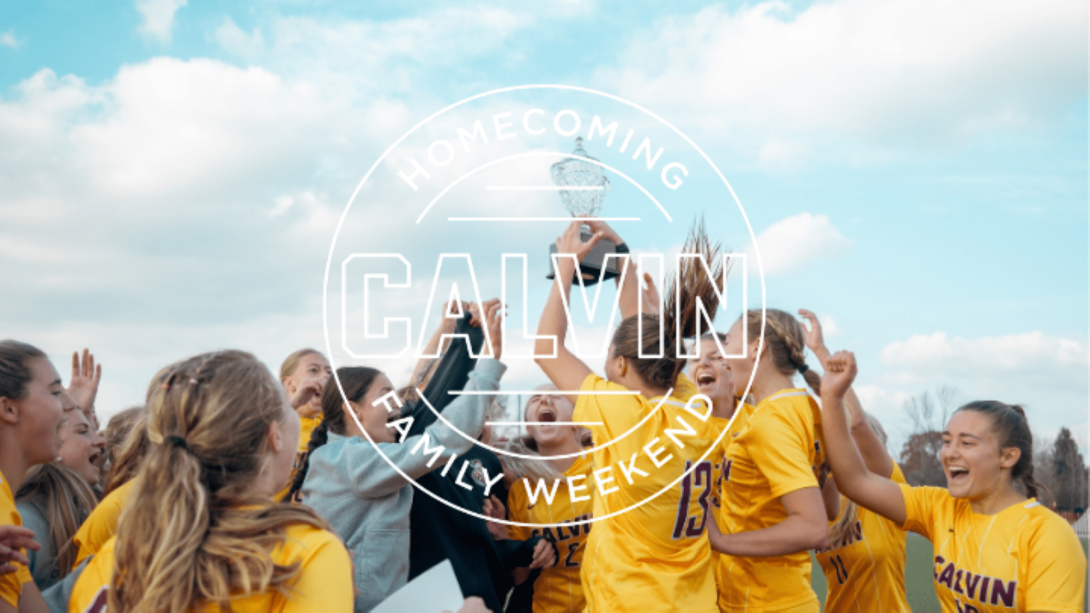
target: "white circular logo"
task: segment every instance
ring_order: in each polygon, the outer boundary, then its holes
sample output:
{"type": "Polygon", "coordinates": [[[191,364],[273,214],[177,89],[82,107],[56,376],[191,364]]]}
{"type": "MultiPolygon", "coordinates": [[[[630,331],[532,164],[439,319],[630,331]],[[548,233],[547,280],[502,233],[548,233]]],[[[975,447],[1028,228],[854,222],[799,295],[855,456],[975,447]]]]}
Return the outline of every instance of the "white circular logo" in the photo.
{"type": "MultiPolygon", "coordinates": [[[[594,215],[608,222],[623,236],[640,268],[661,281],[682,257],[680,248],[694,220],[704,218],[710,235],[737,251],[722,255],[731,272],[721,288],[719,311],[734,316],[751,308],[764,309],[765,286],[756,240],[743,207],[720,169],[688,136],[654,113],[616,96],[579,87],[559,85],[527,85],[486,92],[452,104],[417,124],[388,148],[363,177],[347,203],[330,247],[324,282],[324,329],[331,366],[369,365],[383,370],[406,369],[425,355],[427,341],[443,316],[439,306],[449,301],[479,302],[496,297],[504,304],[502,360],[509,368],[497,393],[521,401],[547,380],[534,363],[537,322],[551,287],[554,262],[549,249],[575,216],[594,215]],[[747,288],[751,270],[757,271],[753,292],[747,288]]],[[[621,322],[613,283],[574,284],[565,306],[568,320],[567,347],[593,370],[601,371],[613,329],[621,322]]],[[[688,480],[699,462],[669,461],[669,446],[686,444],[682,436],[666,433],[637,472],[662,471],[677,478],[612,513],[571,522],[576,525],[601,520],[632,510],[688,480]]],[[[625,457],[616,471],[600,466],[582,483],[567,482],[573,497],[616,492],[597,480],[634,483],[625,457]]],[[[452,457],[436,463],[436,470],[458,472],[487,489],[500,478],[474,460],[459,468],[452,457]]],[[[460,431],[459,435],[503,457],[545,462],[541,456],[515,453],[460,431]]],[[[636,434],[645,420],[571,457],[607,449],[636,434]]],[[[496,428],[526,428],[521,410],[516,418],[488,424],[496,428]]],[[[417,485],[418,489],[451,506],[483,519],[496,520],[460,507],[417,485]]],[[[418,453],[441,457],[432,444],[416,445],[418,453]]],[[[701,450],[701,461],[718,445],[718,441],[701,450]]],[[[411,424],[400,423],[397,431],[407,433],[411,424]]],[[[388,410],[395,411],[398,404],[387,397],[388,410]]],[[[700,349],[680,346],[685,356],[700,349]]],[[[710,415],[690,410],[696,420],[710,415]]],[[[706,317],[696,325],[711,329],[706,317]]],[[[391,462],[408,481],[416,482],[391,462]]],[[[501,520],[512,525],[537,525],[501,520]]]]}

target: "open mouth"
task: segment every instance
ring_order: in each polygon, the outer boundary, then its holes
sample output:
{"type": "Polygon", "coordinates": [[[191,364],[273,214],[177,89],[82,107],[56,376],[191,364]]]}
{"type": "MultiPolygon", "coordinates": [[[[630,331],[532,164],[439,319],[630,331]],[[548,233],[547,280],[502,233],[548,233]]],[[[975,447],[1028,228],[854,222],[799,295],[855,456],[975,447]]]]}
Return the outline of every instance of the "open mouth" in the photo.
{"type": "Polygon", "coordinates": [[[88,459],[88,460],[90,464],[94,464],[97,462],[101,455],[99,452],[95,452],[91,454],[90,455],[88,459]]]}
{"type": "Polygon", "coordinates": [[[946,469],[948,481],[952,483],[957,482],[963,482],[969,475],[969,470],[967,467],[959,466],[950,466],[946,469]]]}
{"type": "Polygon", "coordinates": [[[697,379],[696,383],[700,386],[705,386],[710,385],[716,382],[716,377],[710,372],[705,371],[697,374],[697,379]]]}
{"type": "Polygon", "coordinates": [[[540,423],[551,423],[556,422],[558,417],[555,411],[551,409],[547,408],[540,410],[537,417],[537,421],[540,423]]]}
{"type": "Polygon", "coordinates": [[[389,412],[386,419],[386,423],[389,424],[401,418],[400,411],[395,410],[389,412]]]}

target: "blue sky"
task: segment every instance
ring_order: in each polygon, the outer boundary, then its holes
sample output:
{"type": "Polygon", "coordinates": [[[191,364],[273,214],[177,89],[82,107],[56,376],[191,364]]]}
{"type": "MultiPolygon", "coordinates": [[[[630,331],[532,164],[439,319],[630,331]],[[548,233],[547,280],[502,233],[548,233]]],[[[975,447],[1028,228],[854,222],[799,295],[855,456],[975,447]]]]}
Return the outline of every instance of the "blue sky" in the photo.
{"type": "MultiPolygon", "coordinates": [[[[1086,442],[1088,400],[1087,38],[1085,4],[1076,1],[916,3],[886,1],[659,3],[576,0],[528,5],[457,3],[370,4],[351,9],[332,2],[139,2],[0,4],[0,156],[0,334],[42,345],[63,368],[65,352],[89,345],[107,368],[99,409],[106,415],[141,400],[144,384],[159,366],[192,352],[227,346],[250,349],[274,367],[295,347],[322,344],[322,273],[336,223],[355,185],[386,147],[421,119],[457,100],[491,89],[527,83],[561,83],[593,88],[632,100],[677,125],[717,162],[743,203],[770,269],[766,279],[770,307],[814,309],[831,323],[829,345],[856,350],[861,360],[860,392],[898,436],[904,398],[946,384],[958,386],[965,399],[990,397],[1026,403],[1039,434],[1072,425],[1086,442]]],[[[723,232],[737,251],[747,239],[733,226],[723,232]]],[[[637,231],[631,242],[667,249],[650,237],[637,231]]],[[[404,363],[384,365],[396,378],[404,363]]]]}

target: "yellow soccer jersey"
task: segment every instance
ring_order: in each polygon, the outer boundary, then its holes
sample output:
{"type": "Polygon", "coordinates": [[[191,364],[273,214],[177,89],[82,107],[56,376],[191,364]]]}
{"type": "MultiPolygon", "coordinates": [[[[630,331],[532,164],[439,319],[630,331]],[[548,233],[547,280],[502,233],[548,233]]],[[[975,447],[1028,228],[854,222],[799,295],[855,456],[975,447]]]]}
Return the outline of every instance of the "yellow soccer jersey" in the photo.
{"type": "Polygon", "coordinates": [[[321,423],[322,419],[321,412],[316,417],[300,417],[300,422],[301,426],[299,443],[296,455],[306,453],[313,430],[321,423]]]}
{"type": "Polygon", "coordinates": [[[135,478],[123,484],[112,491],[95,507],[79,528],[72,540],[77,549],[76,566],[89,556],[96,554],[115,533],[119,519],[135,483],[135,478]]]}
{"type": "MultiPolygon", "coordinates": [[[[28,568],[17,562],[10,562],[17,568],[16,572],[3,575],[0,575],[0,597],[17,610],[23,584],[33,580],[28,568]]],[[[21,517],[17,510],[14,497],[6,478],[0,473],[0,524],[22,526],[21,517]]],[[[49,537],[47,535],[35,535],[36,540],[49,537]]]]}
{"type": "Polygon", "coordinates": [[[907,516],[904,528],[928,537],[934,547],[934,582],[939,601],[945,611],[967,613],[996,613],[1008,611],[1037,611],[1070,612],[1082,611],[1086,582],[1087,562],[1077,535],[1066,521],[1033,499],[1013,505],[992,516],[974,513],[967,500],[953,498],[946,489],[935,487],[912,487],[901,483],[907,516]]]}
{"type": "Polygon", "coordinates": [[[309,443],[313,430],[321,423],[322,419],[320,412],[316,417],[300,417],[300,437],[295,460],[291,473],[284,487],[275,495],[274,500],[281,501],[287,494],[297,472],[301,467],[304,455],[308,448],[309,443]]]}
{"type": "MultiPolygon", "coordinates": [[[[509,518],[513,521],[537,524],[542,527],[511,526],[510,533],[513,539],[526,540],[534,536],[544,536],[557,545],[559,557],[555,567],[544,569],[534,583],[533,613],[548,613],[581,612],[585,604],[580,576],[582,558],[591,524],[571,525],[575,522],[589,520],[592,515],[592,503],[590,499],[573,501],[570,490],[563,479],[554,484],[548,484],[544,491],[538,483],[531,483],[528,493],[526,478],[513,484],[508,497],[509,518]],[[545,496],[552,493],[551,501],[545,496]]],[[[580,457],[564,472],[564,478],[589,479],[591,467],[589,459],[580,457]]]]}
{"type": "MultiPolygon", "coordinates": [[[[831,613],[863,611],[877,613],[888,613],[910,611],[905,592],[904,573],[906,558],[906,533],[893,522],[862,507],[858,507],[857,519],[849,529],[846,535],[823,550],[814,553],[826,577],[828,589],[824,611],[831,613]]],[[[901,469],[894,463],[891,479],[898,483],[906,483],[901,469]]],[[[841,497],[842,514],[848,503],[847,498],[841,497]]]]}
{"type": "MultiPolygon", "coordinates": [[[[231,603],[232,609],[238,613],[257,612],[351,611],[353,607],[353,583],[350,559],[344,546],[337,536],[327,531],[304,525],[293,525],[287,529],[285,541],[273,551],[272,558],[275,563],[285,565],[300,561],[301,567],[290,596],[286,598],[274,591],[234,598],[231,603]]],[[[115,561],[114,553],[115,539],[110,539],[89,563],[74,586],[68,609],[70,613],[102,613],[106,612],[107,592],[115,561]]],[[[212,605],[199,609],[205,612],[219,612],[219,607],[212,605]]]]}
{"type": "Polygon", "coordinates": [[[710,409],[697,399],[686,409],[686,403],[698,390],[684,374],[668,398],[647,399],[640,395],[623,395],[629,390],[591,374],[584,380],[574,413],[574,420],[588,423],[596,446],[605,446],[592,454],[592,478],[588,480],[588,491],[593,491],[595,518],[620,513],[595,524],[587,541],[581,577],[588,613],[619,613],[676,610],[693,613],[716,612],[715,586],[709,546],[705,530],[713,484],[712,458],[720,431],[711,423],[710,409]],[[592,395],[584,392],[623,392],[619,395],[592,395]]]}
{"type": "MultiPolygon", "coordinates": [[[[803,388],[783,391],[764,400],[744,414],[744,427],[727,448],[719,523],[721,530],[726,534],[765,529],[786,520],[787,513],[779,499],[786,494],[809,487],[818,488],[817,475],[826,458],[819,407],[803,388]]],[[[819,602],[810,585],[811,564],[808,552],[804,551],[783,556],[762,558],[719,555],[717,577],[720,611],[780,611],[797,607],[818,610],[819,602]]]]}

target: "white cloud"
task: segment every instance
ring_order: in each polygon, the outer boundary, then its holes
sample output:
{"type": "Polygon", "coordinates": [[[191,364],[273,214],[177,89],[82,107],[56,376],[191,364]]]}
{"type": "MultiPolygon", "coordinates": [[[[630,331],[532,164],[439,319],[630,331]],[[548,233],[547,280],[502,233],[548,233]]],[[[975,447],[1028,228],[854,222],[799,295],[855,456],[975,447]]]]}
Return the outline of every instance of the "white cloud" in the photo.
{"type": "Polygon", "coordinates": [[[905,370],[907,379],[939,376],[997,382],[1015,380],[1036,382],[1045,377],[1052,385],[1085,389],[1087,362],[1087,344],[1081,341],[1051,336],[1037,332],[971,339],[956,337],[951,338],[941,331],[927,335],[915,335],[906,340],[890,343],[881,350],[880,359],[887,365],[905,370]]]}
{"type": "Polygon", "coordinates": [[[844,332],[836,323],[832,316],[828,315],[824,315],[819,317],[824,338],[834,338],[839,336],[844,332]]]}
{"type": "Polygon", "coordinates": [[[16,50],[20,47],[23,41],[16,38],[12,29],[0,34],[0,46],[5,46],[10,48],[16,50]]]}
{"type": "Polygon", "coordinates": [[[838,141],[873,149],[908,144],[941,142],[1033,122],[1053,123],[1067,106],[1082,99],[1087,87],[1086,4],[1078,0],[1045,0],[1029,3],[1018,0],[923,1],[907,4],[893,0],[835,0],[813,4],[801,10],[779,0],[742,5],[733,10],[714,5],[695,14],[660,20],[652,30],[637,32],[616,66],[599,71],[595,81],[627,98],[686,117],[706,131],[743,143],[765,163],[789,161],[794,164],[819,142],[825,157],[838,141]]]}
{"type": "Polygon", "coordinates": [[[135,7],[143,17],[143,21],[138,28],[138,32],[147,38],[154,39],[161,43],[169,43],[172,37],[172,32],[176,10],[187,5],[187,0],[135,0],[135,7]]]}
{"type": "Polygon", "coordinates": [[[1088,349],[1085,341],[1053,336],[1036,332],[970,339],[950,336],[942,332],[915,336],[887,344],[878,356],[886,371],[871,380],[888,394],[905,394],[911,396],[946,385],[957,387],[963,400],[992,399],[1024,405],[1034,431],[1040,434],[1054,433],[1061,427],[1085,423],[1087,419],[1086,392],[1087,387],[1088,349]]]}
{"type": "MultiPolygon", "coordinates": [[[[803,212],[777,222],[756,236],[765,275],[775,275],[793,272],[818,259],[842,257],[851,247],[852,242],[841,233],[827,216],[819,214],[815,215],[803,212]]],[[[756,258],[751,245],[747,251],[751,258],[756,258]]]]}

